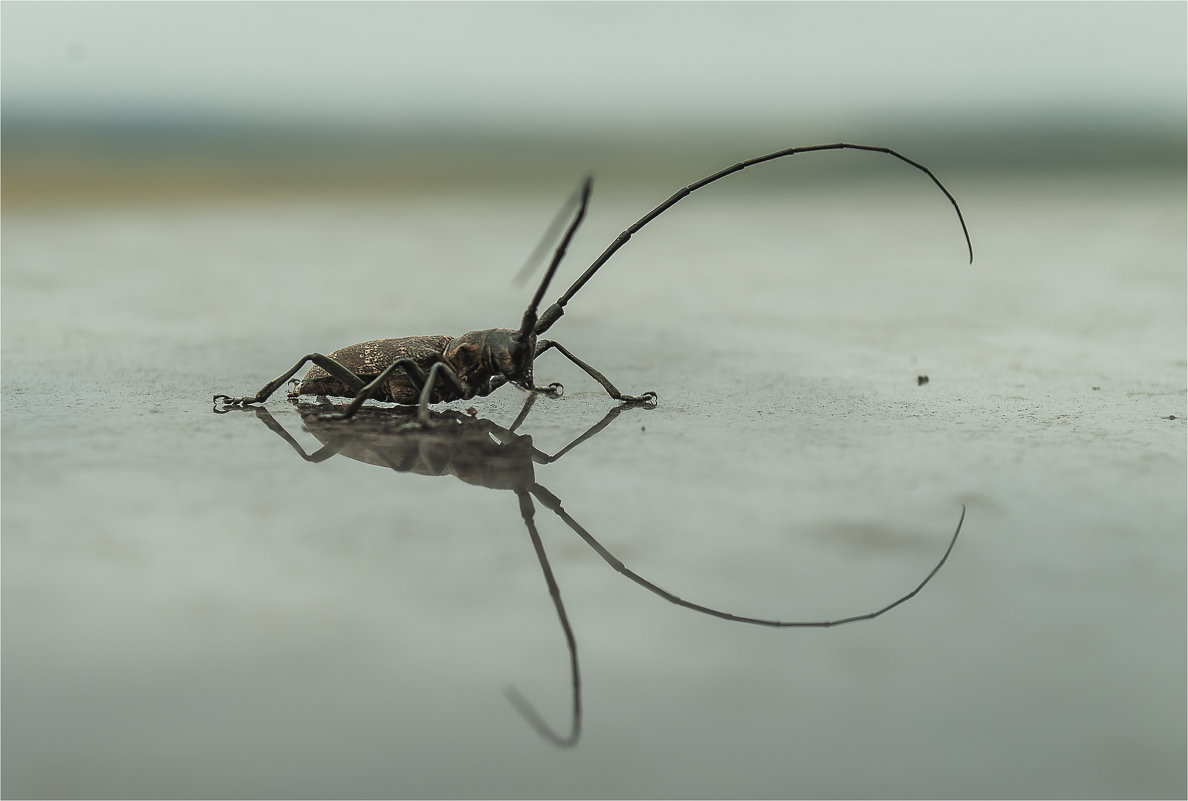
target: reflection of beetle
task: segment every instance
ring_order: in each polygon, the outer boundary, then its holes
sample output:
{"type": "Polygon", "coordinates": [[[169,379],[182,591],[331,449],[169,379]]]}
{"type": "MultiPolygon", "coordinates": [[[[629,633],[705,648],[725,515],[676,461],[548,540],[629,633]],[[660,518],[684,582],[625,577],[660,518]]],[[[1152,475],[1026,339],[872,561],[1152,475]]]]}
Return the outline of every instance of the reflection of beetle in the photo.
{"type": "Polygon", "coordinates": [[[306,430],[324,445],[311,455],[262,407],[251,407],[260,421],[286,441],[305,461],[320,463],[338,454],[363,463],[424,475],[452,475],[469,484],[516,492],[521,514],[539,560],[569,650],[572,682],[572,727],[567,737],[556,734],[521,694],[510,686],[506,692],[510,701],[540,735],[560,746],[574,746],[580,736],[582,713],[580,675],[576,641],[534,520],[533,496],[552,511],[614,569],[642,587],[679,606],[726,620],[777,628],[820,628],[873,619],[915,596],[942,567],[954,547],[965,517],[965,507],[950,541],[939,561],[913,590],[876,611],[827,621],[787,621],[741,616],[684,600],[631,571],[565,511],[559,498],[535,481],[534,465],[552,462],[605,429],[628,405],[612,408],[601,420],[552,456],[534,447],[530,436],[515,433],[529,412],[536,395],[530,394],[519,416],[508,429],[489,420],[475,418],[450,410],[430,413],[434,426],[409,425],[415,412],[405,409],[361,408],[350,424],[328,419],[320,412],[325,406],[298,403],[306,430]]]}
{"type": "Polygon", "coordinates": [[[411,425],[415,415],[411,409],[364,407],[357,412],[350,427],[323,414],[327,406],[300,402],[295,404],[301,413],[304,429],[323,443],[323,447],[309,455],[265,409],[256,406],[257,416],[272,430],[288,442],[304,460],[317,463],[338,454],[353,460],[402,472],[436,476],[452,475],[468,484],[506,490],[530,490],[534,483],[534,464],[546,464],[556,460],[609,425],[628,405],[622,405],[611,409],[600,422],[555,454],[549,455],[534,447],[531,436],[514,433],[529,412],[536,396],[529,395],[523,411],[509,429],[488,420],[450,410],[429,412],[434,426],[427,428],[411,425]]]}

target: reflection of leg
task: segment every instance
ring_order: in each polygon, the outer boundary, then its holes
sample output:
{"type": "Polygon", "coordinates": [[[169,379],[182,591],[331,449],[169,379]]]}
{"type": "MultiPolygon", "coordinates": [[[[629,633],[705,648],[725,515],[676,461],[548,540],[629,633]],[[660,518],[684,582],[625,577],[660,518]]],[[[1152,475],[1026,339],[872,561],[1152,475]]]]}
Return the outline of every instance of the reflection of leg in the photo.
{"type": "Polygon", "coordinates": [[[263,387],[255,396],[235,398],[225,395],[214,395],[216,405],[220,400],[229,407],[263,402],[309,361],[321,368],[355,392],[363,388],[364,382],[360,377],[332,358],[318,353],[312,353],[305,356],[286,372],[263,387]]]}
{"type": "Polygon", "coordinates": [[[514,433],[517,428],[523,423],[535,402],[537,395],[535,392],[529,392],[527,396],[524,404],[519,414],[514,421],[511,426],[507,429],[508,433],[514,433]]]}
{"type": "Polygon", "coordinates": [[[580,735],[582,711],[581,707],[580,678],[576,642],[561,599],[560,591],[550,567],[545,551],[534,521],[534,507],[528,491],[517,490],[522,517],[527,527],[567,642],[570,655],[573,701],[573,719],[571,731],[567,737],[562,738],[547,725],[526,698],[511,686],[505,691],[510,701],[539,734],[559,746],[574,746],[580,735]]]}
{"type": "MultiPolygon", "coordinates": [[[[550,455],[530,445],[533,462],[540,464],[548,464],[557,460],[584,442],[590,439],[607,427],[622,412],[626,404],[610,408],[603,418],[554,454],[550,455]]],[[[522,424],[535,400],[535,395],[529,395],[518,417],[508,429],[504,429],[492,423],[488,423],[489,432],[501,443],[506,445],[522,436],[515,434],[515,429],[522,424]]],[[[654,408],[650,404],[644,408],[654,408]]]]}
{"type": "Polygon", "coordinates": [[[657,397],[655,392],[649,391],[638,396],[626,395],[622,393],[602,374],[591,366],[579,359],[559,343],[549,340],[542,340],[538,342],[534,358],[538,357],[551,348],[555,348],[599,383],[608,393],[614,399],[632,403],[656,403],[657,397]]]}
{"type": "Polygon", "coordinates": [[[618,406],[610,409],[602,419],[552,456],[541,453],[542,458],[537,460],[540,464],[546,464],[557,460],[576,447],[599,433],[611,423],[622,411],[625,406],[618,406]]]}
{"type": "Polygon", "coordinates": [[[330,458],[340,451],[342,446],[328,443],[312,454],[307,454],[303,447],[285,430],[266,408],[257,406],[250,409],[268,428],[288,443],[299,456],[308,462],[319,463],[330,458]]]}

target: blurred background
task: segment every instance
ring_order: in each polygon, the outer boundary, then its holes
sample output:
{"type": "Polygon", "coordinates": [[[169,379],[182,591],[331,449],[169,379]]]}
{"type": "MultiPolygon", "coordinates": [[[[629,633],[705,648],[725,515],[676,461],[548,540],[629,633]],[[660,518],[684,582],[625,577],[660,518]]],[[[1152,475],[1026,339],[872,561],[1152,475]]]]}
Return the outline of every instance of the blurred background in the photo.
{"type": "Polygon", "coordinates": [[[961,167],[998,172],[1132,168],[1183,170],[1185,114],[1185,7],[1177,3],[73,3],[6,3],[2,13],[4,204],[188,198],[217,193],[418,192],[489,179],[510,190],[560,171],[568,179],[589,168],[612,180],[648,179],[672,162],[714,165],[789,146],[840,140],[899,146],[940,170],[961,167]]]}

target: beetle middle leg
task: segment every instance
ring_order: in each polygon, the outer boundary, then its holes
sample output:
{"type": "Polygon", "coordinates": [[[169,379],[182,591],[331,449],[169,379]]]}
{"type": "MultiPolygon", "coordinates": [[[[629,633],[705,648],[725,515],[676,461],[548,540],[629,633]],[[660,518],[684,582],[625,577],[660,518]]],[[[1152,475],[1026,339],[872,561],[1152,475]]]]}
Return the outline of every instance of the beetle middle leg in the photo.
{"type": "Polygon", "coordinates": [[[348,419],[383,386],[392,372],[397,369],[403,369],[415,387],[420,390],[417,421],[423,426],[429,423],[429,405],[432,401],[434,389],[440,384],[444,390],[445,399],[465,399],[473,395],[451,367],[443,362],[434,363],[426,374],[414,360],[401,358],[392,363],[369,383],[357,390],[355,397],[341,412],[323,415],[324,419],[348,419]]]}
{"type": "Polygon", "coordinates": [[[631,403],[648,403],[655,404],[657,400],[656,392],[648,391],[638,396],[623,394],[602,374],[594,368],[575,356],[561,344],[550,340],[539,340],[533,359],[540,357],[543,353],[551,348],[556,349],[600,384],[613,399],[631,403]]]}
{"type": "Polygon", "coordinates": [[[437,362],[431,366],[426,380],[421,392],[418,405],[418,422],[422,425],[428,425],[430,421],[429,408],[434,390],[438,382],[439,377],[447,390],[451,391],[457,398],[464,399],[474,396],[449,365],[443,362],[437,362]]]}
{"type": "Polygon", "coordinates": [[[255,396],[235,398],[223,394],[212,396],[216,407],[221,400],[226,407],[235,407],[264,402],[283,384],[287,381],[309,361],[321,368],[355,392],[364,388],[365,382],[360,377],[332,358],[319,353],[311,353],[303,357],[290,369],[277,378],[265,385],[255,396]]]}

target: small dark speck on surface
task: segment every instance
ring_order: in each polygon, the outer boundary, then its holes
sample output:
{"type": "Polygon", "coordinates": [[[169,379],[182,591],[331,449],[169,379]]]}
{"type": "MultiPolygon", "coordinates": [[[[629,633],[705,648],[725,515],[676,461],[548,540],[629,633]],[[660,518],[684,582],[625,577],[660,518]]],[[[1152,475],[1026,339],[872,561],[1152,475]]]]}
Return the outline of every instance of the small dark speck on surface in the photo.
{"type": "Polygon", "coordinates": [[[1100,391],[1102,387],[1098,386],[1094,386],[1090,388],[1094,391],[1100,391]]]}
{"type": "Polygon", "coordinates": [[[927,384],[930,380],[927,375],[919,375],[917,378],[917,384],[920,386],[927,384]]]}
{"type": "Polygon", "coordinates": [[[1171,420],[1175,420],[1179,418],[1175,415],[1170,415],[1165,418],[1166,419],[1171,420]]]}

